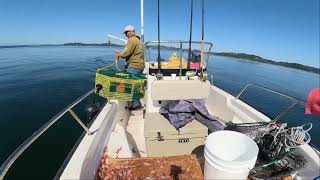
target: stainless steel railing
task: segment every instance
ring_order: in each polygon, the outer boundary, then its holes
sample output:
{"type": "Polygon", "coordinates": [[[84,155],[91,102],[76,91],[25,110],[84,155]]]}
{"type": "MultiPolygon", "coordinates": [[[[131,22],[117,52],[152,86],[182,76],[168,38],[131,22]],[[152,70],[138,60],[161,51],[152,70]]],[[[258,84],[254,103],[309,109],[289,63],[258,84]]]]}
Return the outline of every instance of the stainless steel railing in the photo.
{"type": "MultiPolygon", "coordinates": [[[[170,40],[172,41],[166,40],[168,41],[160,41],[160,45],[162,43],[175,44],[179,44],[179,51],[182,56],[182,50],[183,52],[182,45],[184,44],[188,44],[189,42],[190,41],[176,40],[170,40]]],[[[211,51],[213,46],[213,43],[209,42],[204,42],[205,45],[209,45],[209,48],[207,52],[206,51],[207,56],[206,59],[206,63],[208,63],[209,57],[211,55],[211,51]]],[[[150,49],[150,44],[153,43],[158,43],[158,41],[149,41],[145,43],[144,46],[148,47],[148,45],[150,49]]],[[[192,44],[200,44],[203,42],[199,41],[191,41],[192,44]]]]}
{"type": "Polygon", "coordinates": [[[283,111],[276,117],[271,121],[274,122],[275,122],[279,120],[285,116],[290,110],[298,104],[302,103],[306,103],[306,101],[297,97],[292,96],[278,91],[273,89],[262,86],[257,84],[251,83],[248,84],[242,88],[242,89],[235,98],[235,99],[239,99],[240,97],[246,89],[252,86],[255,86],[262,89],[266,90],[266,91],[274,93],[288,98],[294,100],[294,102],[283,111]]]}
{"type": "Polygon", "coordinates": [[[95,132],[90,132],[89,128],[86,126],[74,112],[72,108],[78,104],[83,100],[94,92],[94,88],[79,98],[71,104],[56,115],[46,123],[34,133],[19,146],[6,160],[1,166],[0,169],[0,179],[2,180],[12,165],[28,147],[36,140],[46,131],[64,115],[65,115],[68,111],[87,133],[89,135],[91,135],[95,132]]]}
{"type": "MultiPolygon", "coordinates": [[[[175,44],[179,45],[179,48],[175,48],[179,50],[180,58],[181,56],[180,61],[179,76],[181,79],[182,73],[182,53],[184,49],[183,48],[183,44],[188,44],[189,42],[190,41],[174,40],[168,41],[168,40],[166,41],[160,41],[160,45],[162,43],[171,44],[175,44]]],[[[208,64],[209,58],[211,54],[211,49],[212,51],[213,44],[209,42],[204,42],[205,45],[209,45],[209,47],[208,51],[204,53],[204,54],[208,55],[206,57],[206,62],[205,66],[209,65],[208,64]]],[[[148,49],[152,47],[150,44],[154,43],[158,43],[158,41],[149,41],[145,43],[144,46],[145,47],[148,49]]],[[[203,42],[199,41],[191,41],[192,44],[200,44],[203,42]]],[[[150,54],[150,50],[149,53],[149,59],[151,59],[150,54]]]]}

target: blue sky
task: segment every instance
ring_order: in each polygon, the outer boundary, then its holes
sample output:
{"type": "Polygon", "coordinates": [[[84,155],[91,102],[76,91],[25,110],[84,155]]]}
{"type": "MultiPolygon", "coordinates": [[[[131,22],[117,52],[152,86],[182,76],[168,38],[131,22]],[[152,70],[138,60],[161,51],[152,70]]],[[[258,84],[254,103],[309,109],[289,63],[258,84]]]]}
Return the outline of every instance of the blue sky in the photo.
{"type": "MultiPolygon", "coordinates": [[[[215,43],[215,51],[252,53],[272,60],[294,62],[319,67],[319,0],[205,0],[205,40],[215,43]]],[[[132,24],[138,29],[140,25],[140,0],[118,0],[114,1],[100,0],[0,0],[0,45],[25,44],[56,44],[68,42],[75,42],[99,43],[106,42],[106,35],[111,34],[124,37],[121,33],[125,25],[132,24]]],[[[188,39],[189,29],[189,20],[190,0],[160,0],[161,6],[161,39],[165,40],[172,39],[188,39]]],[[[145,40],[156,40],[157,36],[157,17],[156,0],[145,0],[145,40]]],[[[198,41],[201,37],[201,0],[194,0],[194,19],[193,38],[198,41]]]]}

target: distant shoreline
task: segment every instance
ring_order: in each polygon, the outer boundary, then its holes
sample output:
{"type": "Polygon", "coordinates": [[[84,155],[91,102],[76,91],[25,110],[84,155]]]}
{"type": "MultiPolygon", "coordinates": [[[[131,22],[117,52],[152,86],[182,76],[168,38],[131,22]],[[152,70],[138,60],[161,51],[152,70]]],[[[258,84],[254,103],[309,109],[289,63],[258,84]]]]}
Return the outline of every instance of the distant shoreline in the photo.
{"type": "Polygon", "coordinates": [[[262,58],[262,57],[254,55],[243,53],[219,52],[221,53],[214,53],[214,55],[220,56],[231,57],[239,59],[241,59],[256,62],[268,64],[271,64],[285,67],[302,70],[315,73],[318,74],[320,74],[320,69],[315,67],[307,66],[302,64],[296,63],[283,62],[281,61],[279,62],[262,58]]]}
{"type": "Polygon", "coordinates": [[[63,46],[63,44],[42,44],[40,45],[2,45],[1,44],[0,49],[3,48],[12,48],[27,47],[35,47],[50,46],[63,46]]]}
{"type": "MultiPolygon", "coordinates": [[[[308,72],[312,72],[318,74],[320,74],[320,68],[312,67],[297,63],[282,62],[282,61],[279,62],[267,59],[265,59],[259,56],[250,54],[242,53],[222,52],[213,52],[215,53],[211,53],[211,54],[219,56],[230,57],[256,62],[281,66],[296,69],[303,70],[308,72]]],[[[107,43],[99,43],[101,44],[95,43],[82,43],[76,42],[74,43],[56,44],[30,45],[18,45],[0,46],[0,48],[7,48],[28,47],[32,47],[51,46],[106,46],[111,45],[107,43]]],[[[162,48],[174,50],[178,50],[180,48],[173,47],[169,47],[163,46],[162,48]]],[[[110,46],[115,46],[122,47],[122,45],[111,44],[112,45],[110,46]]],[[[193,50],[194,52],[199,53],[201,52],[198,50],[193,50]]],[[[186,49],[183,50],[186,51],[186,49]]]]}

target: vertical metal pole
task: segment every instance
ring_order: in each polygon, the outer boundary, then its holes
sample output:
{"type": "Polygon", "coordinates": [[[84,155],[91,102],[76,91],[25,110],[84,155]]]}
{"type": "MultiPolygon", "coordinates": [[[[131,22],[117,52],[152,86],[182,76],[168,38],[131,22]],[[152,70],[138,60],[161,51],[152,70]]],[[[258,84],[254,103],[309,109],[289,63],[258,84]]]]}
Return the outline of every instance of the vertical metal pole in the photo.
{"type": "Polygon", "coordinates": [[[204,0],[202,0],[202,42],[204,39],[204,0]]]}
{"type": "Polygon", "coordinates": [[[141,11],[140,9],[141,13],[141,38],[142,50],[144,57],[145,60],[146,58],[146,51],[144,41],[144,0],[141,0],[141,11]]]}
{"type": "Polygon", "coordinates": [[[161,74],[161,64],[160,49],[160,0],[158,0],[158,24],[157,22],[158,26],[158,60],[157,58],[158,62],[158,74],[161,74]]]}
{"type": "Polygon", "coordinates": [[[148,48],[149,60],[151,60],[151,48],[150,47],[148,48]]]}
{"type": "Polygon", "coordinates": [[[201,58],[200,67],[202,70],[203,73],[204,58],[204,0],[202,0],[202,34],[201,49],[201,58]]]}
{"type": "MultiPolygon", "coordinates": [[[[209,48],[209,50],[205,53],[207,54],[206,59],[206,66],[208,66],[208,61],[211,54],[212,44],[209,48]]],[[[213,53],[212,52],[212,54],[213,54],[213,53]]]]}
{"type": "Polygon", "coordinates": [[[180,61],[179,74],[179,80],[181,80],[182,74],[182,42],[180,42],[180,61]]]}
{"type": "Polygon", "coordinates": [[[192,32],[192,27],[193,11],[193,0],[191,0],[191,7],[190,22],[190,29],[189,44],[188,58],[187,67],[188,72],[190,69],[190,64],[191,48],[192,32]]]}
{"type": "Polygon", "coordinates": [[[144,43],[144,0],[141,0],[141,41],[143,45],[144,43]]]}

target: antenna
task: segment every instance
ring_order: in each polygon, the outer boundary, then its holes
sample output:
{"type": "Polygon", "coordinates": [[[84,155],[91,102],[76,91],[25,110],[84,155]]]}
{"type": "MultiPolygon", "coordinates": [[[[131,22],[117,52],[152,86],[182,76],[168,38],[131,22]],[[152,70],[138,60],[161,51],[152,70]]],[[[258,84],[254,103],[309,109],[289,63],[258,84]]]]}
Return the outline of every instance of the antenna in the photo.
{"type": "Polygon", "coordinates": [[[143,46],[144,42],[144,0],[141,0],[141,5],[140,3],[141,7],[141,13],[140,11],[141,15],[141,42],[143,46]]]}
{"type": "Polygon", "coordinates": [[[204,0],[202,0],[202,33],[201,48],[201,56],[200,67],[202,70],[203,73],[204,58],[204,0]]]}
{"type": "Polygon", "coordinates": [[[146,60],[145,55],[146,53],[144,39],[144,0],[141,0],[140,3],[140,17],[141,23],[140,21],[141,25],[140,23],[141,27],[141,40],[142,50],[144,61],[146,60]]]}
{"type": "Polygon", "coordinates": [[[158,26],[158,60],[157,58],[158,64],[158,74],[161,74],[161,64],[160,49],[160,0],[158,0],[158,24],[157,22],[158,26]]]}
{"type": "Polygon", "coordinates": [[[192,27],[193,11],[193,0],[191,0],[191,7],[190,22],[190,29],[189,44],[188,57],[187,68],[188,72],[190,69],[190,64],[191,48],[192,32],[192,27]]]}

